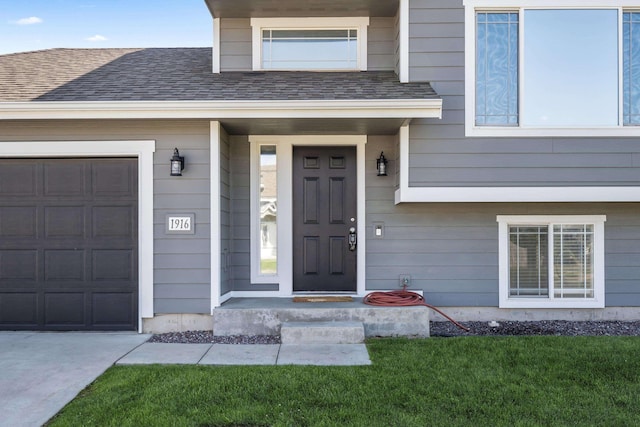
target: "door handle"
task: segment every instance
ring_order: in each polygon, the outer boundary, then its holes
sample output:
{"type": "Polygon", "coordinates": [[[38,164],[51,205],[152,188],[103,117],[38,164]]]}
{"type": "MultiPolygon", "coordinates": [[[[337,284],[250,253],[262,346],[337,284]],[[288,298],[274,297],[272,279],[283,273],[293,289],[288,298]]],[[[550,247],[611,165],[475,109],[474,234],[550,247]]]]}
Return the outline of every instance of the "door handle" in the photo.
{"type": "Polygon", "coordinates": [[[350,251],[354,251],[356,250],[357,242],[357,237],[356,228],[354,227],[350,227],[349,232],[348,238],[349,248],[350,251]]]}

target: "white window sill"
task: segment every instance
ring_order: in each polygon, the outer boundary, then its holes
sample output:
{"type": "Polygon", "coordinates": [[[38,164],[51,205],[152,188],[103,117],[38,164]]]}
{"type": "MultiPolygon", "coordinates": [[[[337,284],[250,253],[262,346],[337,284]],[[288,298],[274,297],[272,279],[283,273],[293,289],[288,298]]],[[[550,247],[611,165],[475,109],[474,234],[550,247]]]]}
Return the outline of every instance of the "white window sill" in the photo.
{"type": "Polygon", "coordinates": [[[636,137],[640,136],[640,126],[633,126],[602,128],[533,128],[511,127],[484,127],[466,126],[465,133],[465,137],[636,137]]]}
{"type": "Polygon", "coordinates": [[[505,301],[501,300],[499,304],[499,308],[547,309],[558,308],[570,309],[593,308],[604,308],[605,306],[604,300],[590,299],[559,299],[537,298],[507,298],[505,301]]]}

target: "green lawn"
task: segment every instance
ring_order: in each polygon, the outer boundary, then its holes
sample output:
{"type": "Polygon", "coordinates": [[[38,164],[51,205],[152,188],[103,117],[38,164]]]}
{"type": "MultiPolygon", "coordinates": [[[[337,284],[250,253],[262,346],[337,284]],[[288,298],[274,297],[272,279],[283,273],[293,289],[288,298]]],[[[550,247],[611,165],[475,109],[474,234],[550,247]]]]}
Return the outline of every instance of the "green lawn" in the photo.
{"type": "Polygon", "coordinates": [[[108,371],[71,403],[51,422],[52,426],[428,426],[640,426],[640,337],[548,337],[489,337],[435,338],[423,340],[385,339],[368,341],[368,347],[374,365],[361,367],[304,367],[300,366],[246,367],[161,366],[114,367],[108,371]]]}

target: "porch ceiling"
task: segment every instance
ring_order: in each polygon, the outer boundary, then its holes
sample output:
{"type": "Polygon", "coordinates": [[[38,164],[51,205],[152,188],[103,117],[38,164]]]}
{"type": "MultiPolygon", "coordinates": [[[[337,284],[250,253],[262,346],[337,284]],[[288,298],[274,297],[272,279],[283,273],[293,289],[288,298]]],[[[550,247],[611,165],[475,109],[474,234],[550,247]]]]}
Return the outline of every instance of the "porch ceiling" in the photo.
{"type": "Polygon", "coordinates": [[[337,135],[392,135],[397,134],[400,127],[406,119],[305,119],[281,118],[279,119],[227,119],[221,120],[221,124],[229,134],[236,135],[337,135]]]}
{"type": "Polygon", "coordinates": [[[301,17],[364,16],[378,17],[385,16],[395,16],[398,9],[399,0],[278,0],[204,0],[215,18],[273,17],[301,17]]]}

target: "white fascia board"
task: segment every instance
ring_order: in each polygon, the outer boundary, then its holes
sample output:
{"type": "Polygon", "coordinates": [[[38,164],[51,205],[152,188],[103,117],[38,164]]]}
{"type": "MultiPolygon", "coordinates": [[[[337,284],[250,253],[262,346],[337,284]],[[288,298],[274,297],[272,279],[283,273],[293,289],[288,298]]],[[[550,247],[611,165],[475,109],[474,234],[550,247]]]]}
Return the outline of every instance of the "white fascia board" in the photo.
{"type": "Polygon", "coordinates": [[[442,118],[442,99],[392,99],[390,100],[321,100],[287,101],[282,100],[270,101],[181,101],[159,102],[154,101],[106,102],[28,102],[0,103],[0,120],[55,119],[174,119],[277,118],[442,118]]]}
{"type": "Polygon", "coordinates": [[[407,187],[396,190],[396,204],[410,202],[449,202],[454,203],[477,202],[495,202],[499,203],[522,202],[554,202],[558,203],[567,202],[640,202],[640,187],[635,186],[619,187],[602,186],[598,187],[589,187],[407,187]]]}
{"type": "Polygon", "coordinates": [[[640,1],[624,0],[464,0],[462,5],[478,8],[503,8],[507,7],[518,8],[609,8],[621,7],[628,8],[635,8],[640,7],[640,1]]]}

